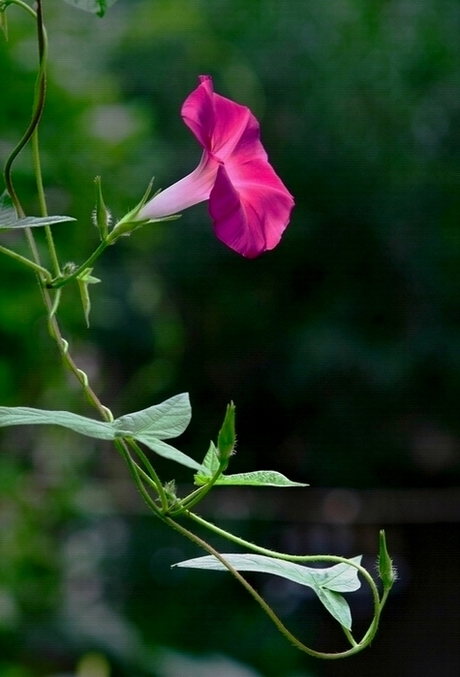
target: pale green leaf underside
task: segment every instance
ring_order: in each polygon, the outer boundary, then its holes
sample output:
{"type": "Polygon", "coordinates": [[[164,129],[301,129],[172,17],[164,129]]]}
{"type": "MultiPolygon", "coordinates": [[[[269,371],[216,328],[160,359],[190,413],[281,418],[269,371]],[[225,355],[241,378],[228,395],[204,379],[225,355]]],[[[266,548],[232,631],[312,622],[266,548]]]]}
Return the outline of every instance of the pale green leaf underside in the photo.
{"type": "Polygon", "coordinates": [[[44,410],[26,407],[0,407],[0,427],[24,425],[53,424],[73,430],[74,432],[94,438],[109,440],[114,438],[114,433],[111,424],[84,417],[70,412],[62,411],[54,411],[44,410]]]}
{"type": "Polygon", "coordinates": [[[190,423],[191,417],[191,409],[188,394],[183,393],[175,396],[159,404],[140,411],[122,416],[115,420],[112,424],[120,434],[132,435],[134,431],[138,435],[142,435],[147,441],[151,434],[156,438],[165,439],[176,437],[182,434],[190,423]]]}
{"type": "Polygon", "coordinates": [[[191,458],[162,440],[178,436],[186,429],[191,417],[191,410],[188,393],[181,393],[159,404],[140,411],[120,417],[112,422],[99,421],[69,412],[44,410],[25,407],[0,407],[0,427],[20,425],[31,425],[44,424],[61,426],[83,435],[98,439],[111,440],[123,437],[130,437],[144,444],[158,454],[169,459],[196,470],[203,470],[202,466],[191,458]]]}
{"type": "Polygon", "coordinates": [[[320,588],[315,589],[318,598],[326,609],[342,626],[351,631],[352,625],[351,611],[347,601],[345,599],[340,593],[333,591],[327,588],[320,587],[320,588]]]}
{"type": "MultiPolygon", "coordinates": [[[[322,603],[332,616],[342,625],[349,630],[351,629],[351,613],[347,602],[339,593],[356,591],[360,586],[357,569],[353,566],[343,563],[324,568],[314,568],[278,559],[255,554],[222,554],[225,560],[234,568],[239,571],[266,573],[279,576],[313,589],[322,603]]],[[[205,556],[184,561],[173,565],[179,567],[221,571],[228,570],[215,556],[205,556]]],[[[349,559],[353,563],[360,564],[361,556],[349,559]]]]}

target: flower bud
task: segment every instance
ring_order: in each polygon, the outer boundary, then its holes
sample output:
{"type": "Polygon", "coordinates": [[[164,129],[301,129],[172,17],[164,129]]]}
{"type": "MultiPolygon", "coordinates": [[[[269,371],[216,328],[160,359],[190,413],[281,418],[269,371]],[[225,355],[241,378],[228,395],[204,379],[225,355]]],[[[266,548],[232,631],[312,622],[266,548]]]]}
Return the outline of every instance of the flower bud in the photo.
{"type": "Polygon", "coordinates": [[[384,587],[388,589],[392,587],[397,577],[396,570],[390,557],[387,549],[386,542],[385,531],[381,529],[379,536],[379,551],[378,568],[380,579],[382,580],[384,587]]]}
{"type": "Polygon", "coordinates": [[[234,452],[236,439],[235,428],[235,406],[232,401],[227,407],[225,417],[221,428],[218,435],[217,446],[218,453],[222,468],[225,469],[231,456],[234,452]]]}
{"type": "Polygon", "coordinates": [[[105,205],[102,193],[101,179],[99,176],[95,178],[96,194],[96,205],[93,214],[93,221],[99,230],[101,238],[104,241],[107,237],[112,220],[111,214],[105,205]]]}

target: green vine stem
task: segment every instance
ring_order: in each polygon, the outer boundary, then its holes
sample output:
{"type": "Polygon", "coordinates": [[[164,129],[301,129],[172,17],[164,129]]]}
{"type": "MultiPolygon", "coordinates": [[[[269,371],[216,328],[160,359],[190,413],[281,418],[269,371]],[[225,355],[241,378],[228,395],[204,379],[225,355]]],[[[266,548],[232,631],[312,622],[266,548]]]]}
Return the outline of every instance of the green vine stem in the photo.
{"type": "MultiPolygon", "coordinates": [[[[15,190],[12,178],[12,167],[15,160],[27,143],[32,139],[33,148],[34,168],[41,209],[43,216],[47,215],[46,203],[42,179],[38,140],[38,128],[45,104],[46,90],[47,39],[44,25],[42,7],[42,0],[37,0],[37,11],[32,10],[23,0],[10,0],[0,4],[0,8],[5,7],[9,4],[14,4],[26,10],[36,20],[39,49],[39,69],[36,82],[33,112],[31,121],[25,133],[6,161],[4,172],[6,188],[20,217],[24,218],[25,214],[15,190]]],[[[24,264],[34,269],[38,276],[43,300],[48,314],[48,330],[51,337],[55,340],[65,367],[72,372],[82,387],[85,395],[90,404],[97,409],[103,420],[112,421],[113,416],[110,410],[103,405],[90,385],[86,373],[78,367],[69,353],[69,344],[63,337],[56,316],[56,312],[59,296],[53,300],[46,286],[50,281],[51,275],[42,265],[35,239],[31,227],[25,230],[33,262],[3,247],[0,250],[24,264]]],[[[60,275],[60,269],[50,228],[48,225],[47,236],[48,246],[55,273],[60,275]]]]}
{"type": "Polygon", "coordinates": [[[178,500],[177,505],[174,509],[171,509],[169,514],[172,516],[183,514],[189,516],[189,509],[197,504],[208,494],[228,465],[228,462],[223,465],[221,465],[207,483],[189,494],[189,495],[182,499],[178,500]]]}
{"type": "MultiPolygon", "coordinates": [[[[46,87],[47,81],[46,70],[48,58],[48,40],[43,18],[43,11],[42,0],[37,0],[37,23],[39,55],[39,65],[38,86],[40,90],[38,100],[42,102],[40,116],[35,127],[31,138],[32,146],[32,155],[40,209],[42,216],[47,216],[48,214],[42,175],[39,146],[38,128],[46,97],[46,87]]],[[[60,275],[60,267],[54,242],[51,227],[46,224],[45,231],[49,251],[55,275],[60,275]]]]}
{"type": "MultiPolygon", "coordinates": [[[[284,637],[300,650],[309,655],[317,658],[333,660],[348,657],[360,652],[369,645],[377,632],[383,601],[387,599],[385,595],[381,602],[375,583],[366,569],[354,562],[337,556],[296,556],[304,561],[319,561],[339,563],[345,563],[356,568],[363,576],[371,587],[374,601],[374,614],[373,619],[367,631],[359,643],[350,638],[353,647],[344,651],[333,653],[317,651],[307,646],[291,633],[267,603],[239,572],[216,550],[208,543],[170,517],[159,515],[163,521],[204,550],[218,559],[249,593],[260,606],[284,637]]],[[[284,555],[285,559],[291,556],[284,555]]]]}
{"type": "Polygon", "coordinates": [[[148,483],[157,491],[160,499],[163,513],[168,512],[169,502],[166,493],[161,481],[146,455],[133,438],[128,438],[126,441],[140,459],[148,471],[148,474],[143,471],[135,463],[135,474],[136,484],[140,490],[141,479],[139,473],[141,473],[143,477],[147,479],[148,483]]]}
{"type": "Polygon", "coordinates": [[[20,263],[32,269],[35,273],[41,277],[46,285],[48,280],[52,280],[49,272],[47,269],[33,261],[5,247],[0,245],[0,252],[6,255],[20,263]]]}
{"type": "Polygon", "coordinates": [[[58,289],[77,279],[83,272],[92,266],[102,253],[111,243],[108,239],[102,241],[96,249],[86,261],[68,275],[63,275],[59,273],[55,278],[49,281],[46,285],[48,289],[58,289]]]}
{"type": "MultiPolygon", "coordinates": [[[[167,525],[219,560],[260,606],[281,633],[300,650],[316,658],[336,659],[354,655],[369,645],[377,631],[380,615],[389,593],[389,587],[385,585],[381,598],[377,586],[369,572],[359,564],[342,557],[330,555],[290,555],[261,547],[224,530],[190,511],[191,507],[197,504],[213,486],[224,468],[220,467],[218,471],[205,486],[194,491],[182,500],[177,499],[161,482],[151,463],[143,451],[131,437],[114,439],[114,446],[126,462],[141,496],[151,511],[167,525]],[[181,515],[209,531],[253,552],[292,562],[313,562],[344,563],[355,568],[369,586],[372,594],[374,612],[372,620],[362,639],[358,643],[349,630],[342,628],[351,647],[344,651],[329,653],[314,650],[304,644],[290,632],[269,605],[238,571],[211,545],[178,522],[175,517],[181,515]],[[132,457],[133,452],[143,467],[132,457]],[[152,497],[149,489],[156,493],[156,498],[152,497]]],[[[80,266],[67,275],[62,274],[50,226],[45,226],[48,249],[54,273],[54,279],[42,263],[32,229],[26,229],[26,235],[32,255],[33,262],[0,246],[0,251],[33,269],[37,275],[48,318],[48,329],[50,336],[56,343],[64,365],[77,378],[88,401],[98,412],[104,421],[113,421],[112,411],[103,404],[90,385],[87,374],[77,366],[69,351],[69,344],[63,337],[56,315],[60,297],[61,287],[78,278],[82,272],[91,266],[103,252],[116,238],[106,235],[90,257],[80,266]]],[[[25,214],[15,190],[12,175],[12,168],[15,160],[27,143],[31,140],[34,169],[41,213],[47,217],[47,208],[42,176],[39,146],[38,129],[46,98],[46,68],[48,49],[46,33],[44,25],[42,0],[37,0],[37,12],[32,9],[22,0],[0,0],[0,11],[12,3],[27,11],[37,23],[39,54],[39,67],[36,83],[32,118],[23,136],[6,161],[4,171],[6,187],[19,217],[25,214]]]]}
{"type": "MultiPolygon", "coordinates": [[[[24,217],[25,213],[15,190],[12,175],[12,168],[15,160],[31,138],[40,121],[44,106],[46,91],[45,83],[46,81],[45,74],[46,62],[40,58],[39,69],[36,80],[34,101],[32,117],[28,126],[22,137],[5,162],[4,171],[5,186],[10,196],[19,217],[24,217]]],[[[13,4],[19,6],[31,15],[37,23],[42,25],[43,21],[38,22],[38,10],[36,12],[22,0],[8,0],[0,4],[0,9],[5,9],[8,5],[13,4]]],[[[39,52],[42,45],[41,28],[38,28],[39,42],[39,52]]],[[[39,1],[36,6],[41,7],[41,2],[39,1]]]]}

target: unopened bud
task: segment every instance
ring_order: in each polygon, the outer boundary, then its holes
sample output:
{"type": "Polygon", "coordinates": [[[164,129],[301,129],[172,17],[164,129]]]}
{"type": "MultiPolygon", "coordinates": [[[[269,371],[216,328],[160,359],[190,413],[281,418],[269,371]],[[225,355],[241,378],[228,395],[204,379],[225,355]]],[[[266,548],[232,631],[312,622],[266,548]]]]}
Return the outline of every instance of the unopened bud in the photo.
{"type": "Polygon", "coordinates": [[[220,462],[227,467],[230,457],[234,451],[236,439],[235,428],[235,406],[232,401],[227,407],[225,417],[221,428],[218,435],[217,448],[220,462]]]}
{"type": "Polygon", "coordinates": [[[397,577],[396,570],[390,557],[387,549],[386,542],[385,531],[381,529],[379,536],[379,552],[378,567],[380,579],[381,579],[385,588],[391,588],[397,577]]]}
{"type": "Polygon", "coordinates": [[[95,180],[96,192],[96,205],[93,214],[93,219],[95,224],[99,230],[101,238],[104,241],[107,237],[112,220],[111,214],[105,205],[102,193],[101,178],[97,176],[95,180]]]}

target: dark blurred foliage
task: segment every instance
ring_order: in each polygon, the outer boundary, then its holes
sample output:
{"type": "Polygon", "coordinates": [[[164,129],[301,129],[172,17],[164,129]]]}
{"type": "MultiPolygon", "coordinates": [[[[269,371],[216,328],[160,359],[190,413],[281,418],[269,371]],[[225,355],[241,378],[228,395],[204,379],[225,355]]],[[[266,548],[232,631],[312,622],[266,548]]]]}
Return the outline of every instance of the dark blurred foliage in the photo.
{"type": "Polygon", "coordinates": [[[457,391],[460,373],[459,326],[457,310],[459,246],[457,177],[460,58],[458,35],[460,6],[453,2],[443,9],[431,2],[366,3],[222,2],[206,7],[199,3],[180,3],[178,25],[172,3],[139,4],[131,16],[132,28],[113,62],[126,99],[150,108],[155,128],[167,144],[169,161],[162,166],[153,155],[152,168],[166,185],[194,167],[199,151],[178,117],[179,105],[201,71],[214,75],[216,90],[248,104],[260,117],[264,142],[276,167],[297,199],[297,209],[280,248],[256,261],[242,260],[211,239],[204,209],[198,208],[170,227],[165,245],[159,248],[157,262],[174,297],[185,327],[185,354],[178,380],[193,394],[198,428],[210,428],[229,398],[236,400],[241,454],[237,461],[245,470],[264,463],[319,485],[390,486],[457,484],[459,477],[457,391]]]}
{"type": "MultiPolygon", "coordinates": [[[[384,487],[457,486],[460,473],[457,398],[460,382],[460,191],[460,2],[439,3],[434,0],[332,0],[320,3],[290,0],[119,0],[102,20],[59,2],[45,3],[50,41],[50,68],[47,106],[41,129],[43,169],[50,211],[77,216],[78,223],[55,226],[56,242],[64,260],[84,261],[99,241],[91,220],[95,176],[101,174],[106,202],[117,219],[137,203],[153,175],[156,188],[165,187],[196,167],[201,151],[180,119],[180,106],[203,72],[213,75],[217,92],[250,106],[261,122],[262,138],[272,163],[297,200],[292,222],[278,248],[254,261],[243,260],[215,239],[205,204],[187,211],[179,221],[142,229],[109,250],[93,271],[103,282],[92,287],[92,325],[86,331],[76,290],[65,290],[61,320],[77,360],[88,372],[101,398],[119,414],[139,409],[181,391],[190,391],[194,415],[182,448],[199,459],[216,433],[231,398],[237,405],[238,453],[233,461],[235,472],[270,467],[315,486],[384,487]]],[[[94,448],[61,431],[15,431],[3,434],[0,467],[1,675],[27,677],[71,669],[86,650],[119,647],[119,674],[147,674],[150,652],[141,666],[129,661],[133,650],[154,640],[201,651],[215,643],[222,652],[241,646],[241,658],[268,676],[298,675],[305,663],[264,626],[260,631],[279,658],[253,653],[245,630],[260,613],[246,608],[238,615],[239,594],[221,587],[229,618],[202,619],[209,635],[187,646],[187,619],[181,616],[182,592],[171,594],[165,578],[159,591],[148,577],[156,575],[142,552],[151,537],[168,559],[178,542],[157,527],[116,518],[118,493],[104,488],[127,478],[127,472],[107,447],[94,448]],[[93,627],[113,628],[110,640],[87,627],[88,644],[77,625],[90,617],[79,599],[80,580],[93,580],[88,604],[111,592],[117,608],[100,608],[93,627]],[[174,600],[164,624],[158,617],[149,592],[174,600]],[[48,662],[36,663],[37,647],[48,647],[48,662]],[[74,571],[81,550],[81,570],[74,571]]],[[[2,256],[0,280],[0,403],[89,411],[73,381],[63,373],[46,330],[40,296],[32,275],[2,256]]],[[[16,8],[10,8],[8,42],[0,40],[0,158],[3,163],[29,121],[36,66],[33,22],[16,8]]],[[[26,150],[14,166],[15,185],[28,213],[38,211],[30,154],[26,150]]],[[[190,606],[199,606],[199,595],[214,597],[213,581],[190,595],[190,606]]],[[[6,233],[1,242],[27,253],[22,237],[6,233]]],[[[161,462],[158,467],[168,480],[174,470],[161,462]]],[[[191,478],[179,469],[178,480],[191,478]]]]}

